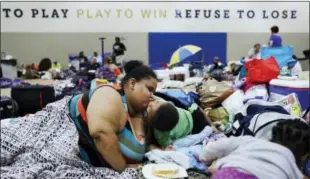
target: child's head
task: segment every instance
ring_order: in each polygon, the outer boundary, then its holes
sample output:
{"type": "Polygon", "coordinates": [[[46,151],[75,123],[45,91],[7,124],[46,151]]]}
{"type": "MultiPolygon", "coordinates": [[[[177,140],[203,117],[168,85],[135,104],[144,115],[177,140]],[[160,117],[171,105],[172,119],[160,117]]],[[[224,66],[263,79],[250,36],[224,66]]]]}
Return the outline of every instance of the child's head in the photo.
{"type": "Polygon", "coordinates": [[[297,119],[295,120],[284,120],[283,122],[279,122],[272,130],[272,137],[271,141],[277,143],[286,147],[291,150],[295,157],[298,164],[299,164],[302,157],[309,153],[310,147],[309,148],[310,142],[309,140],[310,136],[310,127],[306,123],[297,119]]]}
{"type": "Polygon", "coordinates": [[[151,119],[152,127],[160,131],[169,131],[173,129],[177,124],[179,120],[179,117],[178,112],[176,108],[173,104],[166,102],[157,101],[153,101],[149,103],[148,112],[149,116],[151,119]]]}
{"type": "Polygon", "coordinates": [[[107,65],[112,64],[113,64],[113,60],[111,56],[107,57],[105,60],[105,64],[109,64],[107,65]]]}

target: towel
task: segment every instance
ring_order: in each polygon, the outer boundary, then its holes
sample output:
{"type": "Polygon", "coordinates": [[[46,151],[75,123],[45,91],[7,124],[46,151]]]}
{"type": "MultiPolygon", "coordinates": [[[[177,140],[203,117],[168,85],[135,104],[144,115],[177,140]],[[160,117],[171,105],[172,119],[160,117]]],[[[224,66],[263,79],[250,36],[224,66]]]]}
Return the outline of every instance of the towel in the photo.
{"type": "Polygon", "coordinates": [[[145,157],[147,157],[149,161],[157,163],[174,163],[182,167],[187,170],[188,169],[190,168],[190,164],[191,160],[190,157],[181,152],[175,151],[164,151],[156,149],[157,150],[153,150],[145,154],[145,157]]]}
{"type": "Polygon", "coordinates": [[[212,134],[213,130],[210,126],[206,126],[199,134],[189,135],[183,138],[175,140],[173,143],[174,150],[180,148],[193,146],[197,144],[202,143],[206,138],[212,134]]]}

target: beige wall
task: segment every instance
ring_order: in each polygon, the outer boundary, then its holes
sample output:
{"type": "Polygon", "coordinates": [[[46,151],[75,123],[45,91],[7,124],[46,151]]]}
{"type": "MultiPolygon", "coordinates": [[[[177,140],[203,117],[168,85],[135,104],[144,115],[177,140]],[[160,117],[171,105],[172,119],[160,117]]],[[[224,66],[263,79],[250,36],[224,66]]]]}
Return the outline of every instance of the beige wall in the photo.
{"type": "Polygon", "coordinates": [[[124,42],[127,48],[126,54],[131,58],[148,62],[148,33],[124,33],[120,34],[106,33],[1,33],[1,52],[5,52],[15,57],[21,63],[29,64],[34,62],[38,63],[42,58],[47,57],[51,58],[53,60],[57,60],[65,66],[68,64],[68,53],[77,53],[82,50],[85,52],[85,55],[92,55],[94,51],[101,53],[101,42],[97,39],[100,37],[106,37],[105,44],[105,52],[111,52],[115,36],[119,36],[124,37],[124,42]]]}
{"type": "MultiPolygon", "coordinates": [[[[242,56],[246,56],[247,55],[249,50],[253,47],[254,44],[259,43],[263,45],[264,44],[268,45],[267,44],[270,34],[268,33],[228,33],[227,38],[227,59],[230,60],[239,60],[242,56]]],[[[303,57],[302,51],[309,48],[309,33],[284,33],[280,35],[284,36],[283,37],[283,44],[285,45],[289,45],[293,46],[295,55],[299,57],[303,57]]]]}
{"type": "MultiPolygon", "coordinates": [[[[19,59],[19,63],[24,63],[28,64],[34,62],[38,63],[42,58],[47,57],[51,58],[53,60],[57,60],[65,66],[68,64],[68,53],[77,53],[82,50],[84,51],[86,55],[91,55],[94,51],[101,52],[101,45],[98,39],[100,37],[106,37],[105,44],[105,52],[111,52],[112,46],[115,36],[120,36],[125,38],[124,42],[128,49],[126,54],[132,59],[138,59],[148,63],[148,33],[121,33],[123,34],[115,33],[116,34],[110,33],[1,33],[1,51],[3,51],[14,56],[15,58],[19,59]]],[[[268,40],[269,34],[267,33],[228,33],[227,42],[227,60],[238,60],[243,56],[247,55],[250,48],[256,43],[266,44],[268,40]]],[[[303,56],[302,51],[305,49],[309,48],[309,33],[283,33],[284,45],[291,45],[294,47],[296,56],[303,56]]]]}

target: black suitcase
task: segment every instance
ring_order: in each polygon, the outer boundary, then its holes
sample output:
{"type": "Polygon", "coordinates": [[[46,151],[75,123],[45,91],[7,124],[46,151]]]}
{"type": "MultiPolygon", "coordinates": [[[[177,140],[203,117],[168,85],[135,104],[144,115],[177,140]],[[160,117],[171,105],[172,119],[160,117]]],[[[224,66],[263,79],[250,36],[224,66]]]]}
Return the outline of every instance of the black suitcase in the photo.
{"type": "Polygon", "coordinates": [[[35,113],[45,107],[47,104],[55,101],[55,92],[53,87],[51,86],[39,85],[26,85],[24,86],[12,87],[11,94],[11,98],[16,101],[19,107],[19,111],[18,114],[19,116],[23,116],[27,114],[31,114],[35,113]]]}

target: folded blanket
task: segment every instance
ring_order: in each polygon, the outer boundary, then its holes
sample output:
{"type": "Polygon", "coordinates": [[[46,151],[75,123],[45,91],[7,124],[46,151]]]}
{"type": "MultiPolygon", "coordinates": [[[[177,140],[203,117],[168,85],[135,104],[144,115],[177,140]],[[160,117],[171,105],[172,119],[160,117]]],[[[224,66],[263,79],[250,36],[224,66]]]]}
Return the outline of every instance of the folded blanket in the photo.
{"type": "Polygon", "coordinates": [[[195,145],[195,146],[180,148],[175,151],[171,151],[153,150],[144,155],[149,159],[149,161],[157,163],[173,163],[177,164],[181,166],[187,170],[190,169],[194,169],[202,171],[207,171],[208,169],[206,165],[204,163],[197,160],[202,150],[202,145],[195,145]]]}
{"type": "Polygon", "coordinates": [[[157,150],[153,150],[145,154],[149,161],[157,163],[174,163],[179,165],[186,169],[189,169],[190,167],[190,157],[180,152],[176,151],[165,151],[159,150],[155,149],[157,150]]]}
{"type": "Polygon", "coordinates": [[[184,148],[181,148],[176,151],[181,152],[185,154],[190,157],[190,167],[191,169],[195,169],[199,171],[203,171],[206,172],[208,171],[208,167],[205,164],[205,163],[198,160],[199,158],[200,153],[202,152],[203,146],[201,145],[197,145],[193,146],[184,148]]]}
{"type": "Polygon", "coordinates": [[[197,144],[202,143],[206,138],[212,134],[213,130],[210,126],[206,126],[200,133],[192,135],[189,135],[185,137],[174,141],[173,144],[174,148],[176,149],[180,148],[193,146],[197,144]]]}
{"type": "Polygon", "coordinates": [[[69,97],[66,97],[61,100],[47,105],[43,110],[36,113],[36,114],[11,120],[5,120],[6,125],[1,125],[1,168],[0,170],[1,178],[87,178],[123,179],[133,179],[138,178],[138,171],[134,169],[127,169],[121,174],[111,169],[100,167],[94,167],[83,161],[79,157],[80,154],[78,144],[79,137],[75,126],[68,114],[68,105],[69,97]]]}

